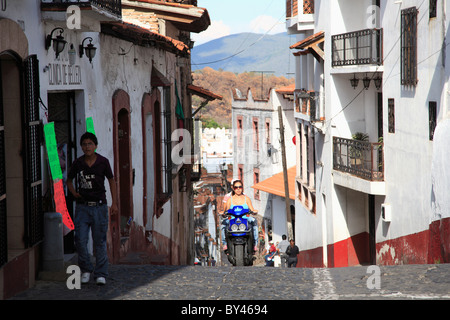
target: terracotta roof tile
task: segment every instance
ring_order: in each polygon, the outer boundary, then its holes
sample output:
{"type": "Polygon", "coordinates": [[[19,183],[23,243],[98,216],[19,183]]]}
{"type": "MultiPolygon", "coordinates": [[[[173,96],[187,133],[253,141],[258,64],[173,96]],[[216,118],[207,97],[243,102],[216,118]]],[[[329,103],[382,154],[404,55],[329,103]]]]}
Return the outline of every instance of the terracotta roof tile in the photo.
{"type": "Polygon", "coordinates": [[[223,98],[222,96],[214,93],[208,90],[201,87],[190,84],[189,86],[188,84],[188,89],[197,94],[209,100],[216,100],[214,99],[222,100],[223,98]]]}
{"type": "Polygon", "coordinates": [[[320,31],[290,46],[290,49],[304,49],[309,45],[324,38],[324,31],[320,31]]]}
{"type": "MultiPolygon", "coordinates": [[[[283,172],[280,172],[267,179],[264,180],[252,186],[252,188],[256,189],[273,194],[278,196],[285,197],[284,180],[283,172]]],[[[296,167],[294,166],[289,168],[287,174],[288,172],[288,176],[289,198],[295,201],[295,185],[296,167]]]]}
{"type": "Polygon", "coordinates": [[[189,47],[181,41],[150,31],[142,27],[132,24],[124,22],[102,22],[101,27],[102,27],[101,32],[107,34],[135,43],[139,45],[147,45],[152,42],[162,45],[166,49],[175,53],[189,55],[190,51],[189,47]]]}
{"type": "Polygon", "coordinates": [[[295,83],[284,87],[279,87],[281,88],[276,89],[276,92],[282,94],[293,94],[295,89],[295,83]]]}

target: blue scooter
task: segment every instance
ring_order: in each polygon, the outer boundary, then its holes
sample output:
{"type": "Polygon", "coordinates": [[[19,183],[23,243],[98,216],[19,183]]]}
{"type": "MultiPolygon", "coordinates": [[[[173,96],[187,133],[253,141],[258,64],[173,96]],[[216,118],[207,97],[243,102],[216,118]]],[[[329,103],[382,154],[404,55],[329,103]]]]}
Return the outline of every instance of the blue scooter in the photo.
{"type": "Polygon", "coordinates": [[[228,210],[227,215],[229,220],[229,224],[225,231],[228,249],[228,261],[234,266],[252,266],[254,261],[253,250],[254,245],[253,243],[252,228],[248,220],[250,213],[249,209],[245,209],[241,206],[234,206],[233,208],[228,210]]]}

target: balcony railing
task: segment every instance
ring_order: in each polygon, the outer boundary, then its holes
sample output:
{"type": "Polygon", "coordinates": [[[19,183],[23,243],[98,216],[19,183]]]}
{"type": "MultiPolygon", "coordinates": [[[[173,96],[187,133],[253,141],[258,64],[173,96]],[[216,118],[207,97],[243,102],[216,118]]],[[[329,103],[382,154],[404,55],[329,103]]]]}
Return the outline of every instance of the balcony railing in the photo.
{"type": "Polygon", "coordinates": [[[122,17],[121,4],[121,0],[41,0],[41,7],[49,7],[53,5],[77,5],[81,6],[92,5],[109,13],[117,17],[122,17]]]}
{"type": "Polygon", "coordinates": [[[384,181],[384,176],[383,143],[373,143],[351,139],[347,139],[338,137],[333,137],[333,169],[351,174],[366,180],[375,181],[384,181]]]}
{"type": "Polygon", "coordinates": [[[382,29],[366,29],[364,30],[356,31],[332,36],[332,66],[365,65],[369,64],[376,65],[382,65],[382,29]]]}
{"type": "Polygon", "coordinates": [[[318,92],[301,90],[295,92],[295,104],[296,112],[304,114],[310,117],[310,122],[315,122],[324,120],[323,113],[320,109],[320,93],[318,92]]]}

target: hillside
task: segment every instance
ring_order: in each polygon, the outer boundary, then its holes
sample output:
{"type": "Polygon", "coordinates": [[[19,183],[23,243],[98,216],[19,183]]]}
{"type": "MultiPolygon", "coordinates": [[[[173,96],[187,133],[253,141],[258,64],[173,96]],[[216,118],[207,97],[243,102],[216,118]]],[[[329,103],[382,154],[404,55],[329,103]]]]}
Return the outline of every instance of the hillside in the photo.
{"type": "Polygon", "coordinates": [[[192,65],[192,70],[202,69],[207,66],[217,70],[224,70],[234,72],[269,71],[273,71],[276,76],[292,77],[295,70],[294,63],[294,58],[289,46],[295,42],[295,38],[285,33],[281,33],[273,35],[267,35],[251,33],[239,33],[213,40],[201,45],[194,46],[191,53],[192,65]]]}
{"type": "MultiPolygon", "coordinates": [[[[261,74],[249,72],[237,73],[222,70],[218,71],[208,67],[193,72],[193,84],[209,90],[215,93],[223,96],[223,101],[215,100],[211,102],[196,115],[196,118],[200,117],[205,123],[214,120],[220,126],[231,127],[231,90],[235,87],[245,94],[250,87],[255,98],[261,98],[261,74]]],[[[276,88],[285,86],[294,83],[294,79],[288,79],[284,77],[279,77],[272,75],[264,75],[263,84],[264,84],[263,91],[264,98],[267,98],[268,94],[270,88],[276,88]]],[[[199,106],[203,99],[193,95],[193,107],[195,108],[199,106]]]]}

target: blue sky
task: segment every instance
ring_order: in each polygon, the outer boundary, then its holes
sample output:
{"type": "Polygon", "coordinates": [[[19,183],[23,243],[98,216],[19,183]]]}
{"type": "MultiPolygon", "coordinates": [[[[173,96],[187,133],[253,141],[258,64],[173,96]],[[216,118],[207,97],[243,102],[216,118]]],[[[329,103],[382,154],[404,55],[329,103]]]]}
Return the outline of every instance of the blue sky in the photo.
{"type": "Polygon", "coordinates": [[[273,34],[287,31],[285,30],[285,1],[275,0],[197,0],[197,6],[207,9],[211,20],[211,24],[207,30],[197,34],[191,32],[191,37],[197,45],[204,43],[211,40],[232,34],[244,32],[265,33],[273,34]]]}

